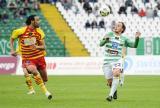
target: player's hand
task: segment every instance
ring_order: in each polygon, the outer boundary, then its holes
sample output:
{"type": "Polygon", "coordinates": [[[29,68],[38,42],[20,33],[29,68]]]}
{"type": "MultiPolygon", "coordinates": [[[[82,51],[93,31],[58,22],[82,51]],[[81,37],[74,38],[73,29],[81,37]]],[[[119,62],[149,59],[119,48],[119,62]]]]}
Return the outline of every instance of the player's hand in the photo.
{"type": "Polygon", "coordinates": [[[17,52],[16,52],[13,50],[11,50],[11,55],[16,57],[17,56],[17,52]]]}
{"type": "Polygon", "coordinates": [[[32,46],[33,49],[37,49],[38,46],[34,44],[32,46]]]}
{"type": "Polygon", "coordinates": [[[135,35],[136,38],[139,38],[141,34],[138,30],[135,35]]]}

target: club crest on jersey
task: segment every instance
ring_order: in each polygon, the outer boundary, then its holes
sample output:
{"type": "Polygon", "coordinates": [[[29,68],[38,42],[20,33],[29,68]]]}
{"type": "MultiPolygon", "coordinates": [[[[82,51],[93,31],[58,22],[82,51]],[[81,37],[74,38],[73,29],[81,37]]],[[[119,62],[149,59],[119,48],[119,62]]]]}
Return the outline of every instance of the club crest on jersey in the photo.
{"type": "Polygon", "coordinates": [[[112,42],[112,48],[114,49],[118,49],[119,43],[115,42],[112,42]]]}

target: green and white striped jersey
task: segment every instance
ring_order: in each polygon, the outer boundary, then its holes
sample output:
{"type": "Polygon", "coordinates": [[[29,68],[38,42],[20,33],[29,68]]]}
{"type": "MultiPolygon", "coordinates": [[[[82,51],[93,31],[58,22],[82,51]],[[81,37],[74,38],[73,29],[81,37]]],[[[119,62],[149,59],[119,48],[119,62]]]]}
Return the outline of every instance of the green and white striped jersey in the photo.
{"type": "Polygon", "coordinates": [[[114,32],[109,32],[107,35],[108,39],[109,38],[108,40],[104,39],[103,38],[100,42],[100,44],[101,48],[103,45],[105,48],[104,60],[104,64],[109,64],[107,63],[115,62],[121,59],[123,55],[124,54],[123,49],[127,47],[136,48],[138,45],[139,38],[137,38],[136,37],[135,42],[133,42],[127,38],[128,37],[122,36],[123,35],[117,37],[114,32]]]}

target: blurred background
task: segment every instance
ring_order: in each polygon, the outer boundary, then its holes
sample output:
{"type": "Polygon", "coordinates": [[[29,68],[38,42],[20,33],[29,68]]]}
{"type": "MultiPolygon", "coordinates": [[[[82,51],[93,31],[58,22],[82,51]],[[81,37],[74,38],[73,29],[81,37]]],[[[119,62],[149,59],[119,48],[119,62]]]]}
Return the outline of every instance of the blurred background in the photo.
{"type": "MultiPolygon", "coordinates": [[[[159,85],[160,79],[159,77],[160,73],[160,0],[0,0],[0,101],[0,107],[7,108],[27,108],[31,107],[42,108],[51,108],[54,106],[57,108],[103,108],[109,107],[116,108],[159,108],[160,104],[159,103],[160,89],[159,85]],[[15,29],[25,26],[25,20],[31,13],[39,16],[41,21],[40,26],[44,31],[46,36],[45,39],[47,56],[46,57],[47,69],[49,77],[49,80],[46,85],[53,93],[55,97],[54,102],[48,102],[44,101],[44,97],[36,87],[36,96],[31,97],[26,94],[27,88],[24,82],[23,72],[21,66],[21,58],[17,57],[11,57],[9,40],[12,32],[15,29]],[[124,71],[127,76],[125,77],[125,84],[123,89],[119,89],[120,99],[116,102],[109,104],[107,104],[105,100],[106,91],[106,87],[102,69],[104,49],[99,47],[99,43],[105,34],[111,31],[117,21],[123,21],[126,26],[126,30],[123,34],[134,41],[136,31],[140,31],[142,35],[141,35],[138,47],[137,49],[127,48],[127,55],[124,67],[124,71]],[[102,17],[99,13],[100,8],[104,5],[110,7],[111,12],[107,17],[102,17]],[[62,75],[60,76],[53,76],[55,75],[62,75]],[[129,75],[135,75],[133,76],[128,76],[129,75]]],[[[15,43],[15,48],[18,46],[15,43]]]]}
{"type": "Polygon", "coordinates": [[[159,36],[160,26],[159,19],[160,21],[160,4],[159,0],[97,0],[37,0],[0,0],[0,55],[10,55],[9,43],[9,39],[13,30],[20,27],[24,26],[25,24],[26,17],[32,14],[40,15],[41,21],[41,27],[44,31],[46,35],[47,55],[49,57],[69,57],[78,56],[99,57],[103,56],[103,49],[99,47],[99,41],[105,34],[111,30],[116,20],[123,21],[126,25],[127,29],[124,35],[134,39],[134,35],[136,31],[140,31],[142,34],[140,42],[137,50],[128,48],[127,52],[130,55],[160,55],[160,40],[159,36]],[[108,17],[103,17],[99,15],[99,11],[100,7],[105,4],[111,7],[112,12],[108,17]]]}

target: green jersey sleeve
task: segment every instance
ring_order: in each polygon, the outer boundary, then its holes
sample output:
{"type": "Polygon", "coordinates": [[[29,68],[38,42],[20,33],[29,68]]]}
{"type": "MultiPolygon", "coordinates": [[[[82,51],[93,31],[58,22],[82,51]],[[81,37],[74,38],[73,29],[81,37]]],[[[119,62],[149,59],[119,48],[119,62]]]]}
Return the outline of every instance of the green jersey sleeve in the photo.
{"type": "MultiPolygon", "coordinates": [[[[104,46],[109,40],[106,40],[104,37],[101,41],[100,39],[100,47],[104,46]]],[[[110,33],[106,34],[107,37],[111,37],[113,34],[113,32],[108,32],[110,33]]]]}
{"type": "Polygon", "coordinates": [[[139,42],[139,38],[135,38],[135,42],[132,42],[130,39],[126,38],[125,43],[125,47],[137,48],[139,42]]]}

